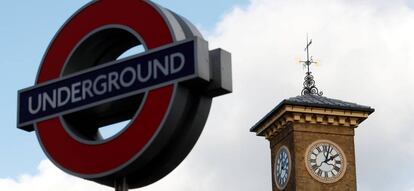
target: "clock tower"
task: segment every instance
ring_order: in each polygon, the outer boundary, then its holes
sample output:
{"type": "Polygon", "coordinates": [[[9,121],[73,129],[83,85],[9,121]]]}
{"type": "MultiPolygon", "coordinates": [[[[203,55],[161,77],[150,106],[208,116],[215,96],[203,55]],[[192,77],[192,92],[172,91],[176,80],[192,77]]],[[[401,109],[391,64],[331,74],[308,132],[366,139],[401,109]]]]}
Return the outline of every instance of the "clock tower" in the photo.
{"type": "Polygon", "coordinates": [[[333,190],[356,190],[356,169],[355,162],[354,129],[372,113],[374,109],[370,107],[343,101],[322,96],[322,92],[319,92],[315,85],[312,74],[309,70],[309,66],[314,63],[309,55],[309,47],[312,41],[308,42],[306,49],[308,60],[303,62],[308,69],[306,73],[304,88],[300,96],[285,99],[249,130],[255,132],[257,136],[264,136],[270,143],[271,155],[272,183],[273,191],[286,190],[324,191],[333,190]]]}

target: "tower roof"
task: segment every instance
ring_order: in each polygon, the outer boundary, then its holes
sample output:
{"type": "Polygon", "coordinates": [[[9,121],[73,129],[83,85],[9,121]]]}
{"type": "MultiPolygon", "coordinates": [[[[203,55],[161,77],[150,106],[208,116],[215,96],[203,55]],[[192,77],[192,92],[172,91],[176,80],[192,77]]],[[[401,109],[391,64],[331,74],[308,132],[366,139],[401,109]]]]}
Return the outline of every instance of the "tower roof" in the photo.
{"type": "Polygon", "coordinates": [[[374,109],[368,106],[361,105],[354,103],[342,101],[343,100],[334,99],[322,96],[314,95],[301,95],[303,96],[298,96],[287,99],[281,103],[288,104],[304,106],[321,107],[326,108],[339,109],[352,110],[369,112],[370,114],[375,111],[374,110],[374,109]]]}
{"type": "Polygon", "coordinates": [[[279,111],[283,106],[287,105],[291,105],[309,107],[327,108],[332,109],[336,109],[347,110],[367,112],[370,114],[376,110],[368,106],[360,105],[355,103],[347,102],[340,100],[317,95],[309,94],[304,95],[293,97],[284,100],[279,104],[270,112],[250,129],[251,132],[256,132],[257,128],[258,128],[271,116],[279,111]]]}

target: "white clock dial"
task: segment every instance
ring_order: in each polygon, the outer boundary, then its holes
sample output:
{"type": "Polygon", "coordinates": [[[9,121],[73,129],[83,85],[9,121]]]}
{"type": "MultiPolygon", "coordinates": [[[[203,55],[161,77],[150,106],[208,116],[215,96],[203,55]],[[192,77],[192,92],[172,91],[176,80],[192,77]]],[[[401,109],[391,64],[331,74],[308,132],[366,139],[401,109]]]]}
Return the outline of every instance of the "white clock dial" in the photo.
{"type": "Polygon", "coordinates": [[[291,169],[291,159],[289,150],[286,146],[282,146],[278,151],[276,155],[274,169],[274,177],[276,185],[278,189],[282,190],[286,187],[289,180],[291,169]]]}
{"type": "Polygon", "coordinates": [[[346,167],[346,159],[344,154],[340,147],[331,141],[325,140],[320,140],[311,144],[308,148],[306,154],[306,166],[308,171],[311,175],[313,177],[317,180],[324,183],[333,183],[337,181],[342,178],[345,173],[346,167]]]}

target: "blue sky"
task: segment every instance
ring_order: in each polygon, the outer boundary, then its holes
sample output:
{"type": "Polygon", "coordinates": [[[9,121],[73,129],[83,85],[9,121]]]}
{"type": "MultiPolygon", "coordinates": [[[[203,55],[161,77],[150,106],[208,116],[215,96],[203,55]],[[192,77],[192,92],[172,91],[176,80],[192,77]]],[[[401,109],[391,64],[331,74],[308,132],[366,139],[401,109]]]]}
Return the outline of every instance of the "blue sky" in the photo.
{"type": "MultiPolygon", "coordinates": [[[[34,133],[29,133],[16,129],[16,104],[17,90],[33,85],[39,64],[44,53],[51,39],[63,23],[78,9],[90,1],[84,0],[58,1],[50,0],[42,0],[40,1],[4,1],[0,7],[0,65],[2,73],[0,76],[0,87],[2,88],[0,96],[0,114],[2,121],[0,137],[0,177],[7,178],[7,177],[14,178],[24,173],[31,173],[35,172],[38,164],[45,156],[41,150],[34,133]]],[[[199,1],[187,0],[156,0],[156,2],[186,17],[206,31],[212,30],[216,22],[218,22],[222,16],[236,5],[242,5],[247,3],[247,0],[228,0],[224,1],[220,0],[199,1]]]]}

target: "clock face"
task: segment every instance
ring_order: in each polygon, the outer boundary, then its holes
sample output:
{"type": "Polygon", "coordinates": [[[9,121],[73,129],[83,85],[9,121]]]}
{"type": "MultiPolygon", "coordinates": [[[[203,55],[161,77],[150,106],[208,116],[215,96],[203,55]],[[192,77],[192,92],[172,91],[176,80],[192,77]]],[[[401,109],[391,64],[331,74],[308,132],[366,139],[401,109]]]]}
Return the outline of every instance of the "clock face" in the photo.
{"type": "Polygon", "coordinates": [[[345,173],[346,167],[346,159],[344,154],[340,147],[331,141],[325,140],[320,140],[311,144],[308,148],[306,154],[306,166],[308,171],[312,177],[319,181],[323,183],[333,183],[337,181],[342,178],[345,173]]]}
{"type": "Polygon", "coordinates": [[[290,153],[287,147],[286,146],[282,146],[278,151],[276,155],[274,169],[274,176],[276,185],[278,189],[283,190],[286,186],[288,182],[290,176],[291,166],[291,160],[290,153]]]}

